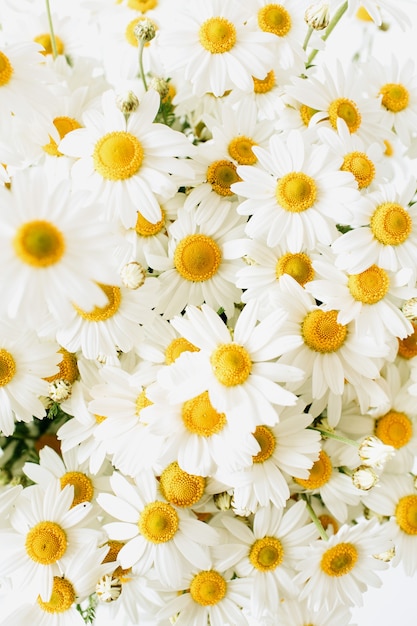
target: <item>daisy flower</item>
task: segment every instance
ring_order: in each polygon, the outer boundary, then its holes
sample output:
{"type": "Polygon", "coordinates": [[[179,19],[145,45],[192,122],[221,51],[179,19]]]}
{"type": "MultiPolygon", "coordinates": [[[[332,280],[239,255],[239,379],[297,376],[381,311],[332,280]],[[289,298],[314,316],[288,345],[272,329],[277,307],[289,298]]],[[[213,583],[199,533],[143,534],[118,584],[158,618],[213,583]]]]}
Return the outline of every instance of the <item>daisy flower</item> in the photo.
{"type": "Polygon", "coordinates": [[[72,178],[78,188],[87,189],[91,192],[93,198],[100,198],[106,205],[108,218],[112,220],[119,218],[124,227],[129,228],[135,226],[138,207],[146,219],[153,223],[160,219],[160,206],[154,194],[160,194],[164,199],[173,196],[177,189],[176,179],[172,174],[191,177],[192,171],[187,161],[174,157],[187,157],[193,148],[183,134],[164,125],[153,123],[159,109],[160,99],[156,91],[150,89],[143,97],[137,110],[131,113],[126,121],[124,114],[117,107],[114,91],[104,92],[102,100],[102,112],[88,111],[83,114],[84,128],[77,129],[67,134],[59,145],[59,150],[65,154],[77,158],[72,168],[72,178]]]}
{"type": "Polygon", "coordinates": [[[341,162],[323,145],[312,145],[305,134],[297,130],[293,130],[284,137],[273,135],[270,140],[268,149],[257,147],[252,148],[260,163],[256,166],[244,165],[237,167],[237,172],[243,181],[234,183],[231,188],[236,193],[246,198],[238,207],[238,213],[251,216],[246,229],[247,234],[251,237],[265,240],[268,246],[284,245],[292,252],[298,252],[304,246],[312,250],[318,242],[329,244],[337,237],[336,223],[347,223],[348,217],[346,205],[355,201],[359,197],[354,181],[349,173],[340,171],[341,162]]]}
{"type": "MultiPolygon", "coordinates": [[[[405,11],[402,11],[395,0],[349,0],[348,5],[347,15],[354,15],[358,10],[363,9],[366,11],[377,26],[381,26],[384,12],[388,13],[403,29],[411,24],[409,17],[405,11]]],[[[340,4],[339,0],[336,0],[337,4],[340,4]]]]}
{"type": "Polygon", "coordinates": [[[390,545],[386,532],[381,532],[381,525],[375,520],[367,521],[363,520],[358,522],[355,526],[342,526],[337,533],[327,540],[318,540],[303,550],[303,558],[297,562],[296,567],[300,572],[296,578],[297,583],[304,583],[299,599],[307,601],[312,608],[325,608],[332,611],[338,604],[362,606],[363,602],[363,593],[369,586],[380,587],[383,583],[376,572],[386,569],[389,565],[373,556],[389,549],[390,545]]]}
{"type": "Polygon", "coordinates": [[[34,167],[14,174],[12,190],[0,188],[0,263],[5,268],[0,277],[0,287],[3,295],[0,309],[11,317],[25,318],[35,326],[43,323],[49,311],[55,319],[65,320],[72,309],[72,302],[87,310],[91,309],[94,305],[103,306],[107,299],[105,293],[97,286],[96,281],[117,284],[119,280],[110,251],[118,240],[108,225],[102,222],[99,207],[85,199],[85,194],[72,192],[70,182],[64,179],[55,187],[48,183],[42,168],[34,167]]]}
{"type": "Polygon", "coordinates": [[[0,543],[3,557],[0,567],[0,575],[10,575],[15,589],[24,589],[26,594],[35,600],[38,595],[44,603],[51,600],[55,576],[59,576],[70,567],[71,563],[75,562],[93,541],[98,542],[102,535],[101,531],[84,526],[86,516],[91,512],[91,504],[84,502],[73,507],[73,487],[68,485],[62,491],[59,481],[52,481],[45,490],[38,485],[27,488],[15,502],[15,509],[9,518],[9,528],[0,528],[0,543]]]}
{"type": "Polygon", "coordinates": [[[207,92],[211,92],[216,96],[222,96],[226,90],[236,87],[245,91],[250,91],[252,87],[252,76],[264,78],[273,63],[273,52],[272,43],[275,37],[268,33],[256,31],[247,24],[248,11],[246,7],[243,13],[240,4],[232,0],[225,5],[221,0],[197,1],[191,7],[187,5],[175,15],[175,29],[172,24],[161,32],[158,40],[161,56],[167,72],[183,72],[185,79],[191,82],[196,95],[200,96],[207,92]],[[180,39],[182,46],[177,46],[180,39]]]}
{"type": "Polygon", "coordinates": [[[289,406],[296,404],[296,397],[276,382],[280,381],[299,380],[301,371],[289,365],[283,367],[274,361],[281,353],[275,349],[275,336],[283,318],[281,313],[273,313],[258,324],[256,306],[255,302],[249,302],[239,316],[234,329],[232,340],[230,331],[219,316],[207,305],[202,305],[201,309],[191,306],[187,308],[187,317],[174,317],[171,322],[178,332],[185,338],[200,349],[198,352],[184,352],[170,367],[161,369],[158,375],[158,382],[168,393],[168,400],[174,402],[186,401],[207,391],[211,403],[217,411],[227,413],[233,408],[243,405],[247,424],[257,425],[260,414],[264,424],[273,425],[279,420],[274,405],[289,406]]]}
{"type": "Polygon", "coordinates": [[[190,510],[175,507],[164,500],[158,493],[158,482],[152,472],[144,470],[136,482],[130,482],[116,471],[110,479],[114,494],[100,494],[97,501],[107,513],[119,521],[105,524],[104,528],[112,539],[127,541],[117,556],[123,569],[135,565],[138,573],[147,574],[153,565],[158,580],[167,587],[178,588],[191,565],[205,569],[210,567],[210,559],[207,546],[215,544],[218,540],[217,532],[206,524],[197,520],[190,510]]]}

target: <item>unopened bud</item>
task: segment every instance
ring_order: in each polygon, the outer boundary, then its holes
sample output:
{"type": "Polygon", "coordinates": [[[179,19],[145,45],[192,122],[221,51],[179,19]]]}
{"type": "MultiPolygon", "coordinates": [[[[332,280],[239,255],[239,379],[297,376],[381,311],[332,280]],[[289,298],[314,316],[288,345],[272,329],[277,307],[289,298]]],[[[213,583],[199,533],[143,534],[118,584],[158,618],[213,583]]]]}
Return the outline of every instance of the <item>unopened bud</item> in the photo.
{"type": "Polygon", "coordinates": [[[149,85],[149,87],[155,90],[160,96],[161,100],[163,100],[168,96],[169,92],[169,85],[167,81],[163,78],[159,77],[154,77],[150,80],[149,85]]]}
{"type": "Polygon", "coordinates": [[[410,320],[417,320],[417,297],[416,299],[415,297],[408,300],[404,303],[402,307],[402,311],[405,317],[410,320]]]}
{"type": "Polygon", "coordinates": [[[146,275],[146,271],[140,263],[136,262],[130,262],[124,266],[120,273],[122,281],[125,286],[130,289],[137,289],[143,285],[145,281],[146,275]]]}
{"type": "Polygon", "coordinates": [[[315,30],[322,30],[328,27],[330,17],[329,8],[329,4],[325,2],[318,2],[311,5],[306,9],[304,18],[306,22],[309,26],[315,30]]]}
{"type": "Polygon", "coordinates": [[[111,602],[117,600],[120,595],[122,590],[122,586],[120,580],[116,577],[109,575],[104,575],[98,582],[96,586],[96,594],[100,602],[106,603],[111,602]]]}
{"type": "Polygon", "coordinates": [[[361,490],[367,491],[374,487],[378,480],[378,476],[376,472],[370,467],[362,465],[355,469],[352,475],[352,480],[355,487],[361,490]]]}
{"type": "Polygon", "coordinates": [[[68,381],[64,379],[57,379],[49,384],[48,393],[50,398],[55,402],[59,403],[69,398],[71,394],[72,388],[72,384],[68,381]]]}
{"type": "Polygon", "coordinates": [[[122,94],[118,94],[116,97],[116,104],[119,109],[122,113],[127,114],[136,111],[139,105],[139,100],[134,92],[130,91],[130,90],[122,94]]]}
{"type": "Polygon", "coordinates": [[[377,469],[382,469],[386,462],[395,455],[395,450],[392,446],[386,445],[378,438],[375,436],[367,436],[361,443],[358,450],[359,456],[363,464],[369,467],[373,467],[377,469]]]}
{"type": "Polygon", "coordinates": [[[133,31],[135,36],[138,40],[146,43],[152,40],[155,36],[156,29],[155,28],[155,24],[150,19],[146,18],[144,19],[140,19],[136,25],[133,31]]]}
{"type": "Polygon", "coordinates": [[[232,496],[226,491],[218,494],[215,494],[213,498],[216,506],[219,510],[224,511],[229,510],[231,507],[232,496]]]}
{"type": "Polygon", "coordinates": [[[374,554],[373,557],[384,562],[389,562],[394,558],[395,554],[395,547],[393,547],[388,550],[384,552],[378,554],[374,554]]]}

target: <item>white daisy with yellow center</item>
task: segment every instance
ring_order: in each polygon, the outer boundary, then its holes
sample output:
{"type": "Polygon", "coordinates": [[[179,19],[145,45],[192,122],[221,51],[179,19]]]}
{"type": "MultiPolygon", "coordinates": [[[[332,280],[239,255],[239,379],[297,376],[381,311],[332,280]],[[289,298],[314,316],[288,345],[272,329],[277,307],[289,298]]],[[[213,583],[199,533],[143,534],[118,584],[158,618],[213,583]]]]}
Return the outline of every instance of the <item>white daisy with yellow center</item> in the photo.
{"type": "Polygon", "coordinates": [[[258,166],[241,165],[236,170],[242,181],[234,183],[231,188],[234,192],[246,199],[238,207],[238,213],[251,216],[246,228],[247,234],[251,237],[265,240],[268,246],[283,245],[291,252],[298,252],[303,246],[313,250],[318,242],[329,245],[337,236],[336,223],[346,223],[349,217],[347,204],[355,202],[359,196],[355,183],[350,174],[340,171],[341,161],[333,156],[325,146],[311,145],[307,135],[297,130],[292,130],[285,138],[278,135],[271,136],[268,149],[257,147],[252,148],[259,160],[258,166]]]}
{"type": "Polygon", "coordinates": [[[216,544],[219,540],[217,531],[203,522],[198,521],[190,510],[176,507],[161,497],[158,491],[158,482],[153,473],[145,469],[140,475],[140,479],[130,482],[120,474],[114,473],[110,480],[115,495],[101,493],[98,498],[98,502],[107,513],[120,521],[107,523],[104,527],[111,538],[127,541],[119,552],[118,558],[123,568],[134,566],[137,573],[146,575],[153,565],[158,579],[168,588],[179,588],[184,575],[189,571],[191,565],[205,569],[210,567],[210,560],[208,546],[216,544]]]}
{"type": "Polygon", "coordinates": [[[388,13],[393,20],[403,29],[410,25],[410,18],[406,11],[400,8],[395,0],[349,0],[348,6],[347,15],[353,16],[359,11],[366,11],[371,21],[374,21],[377,26],[381,26],[383,22],[383,18],[384,12],[388,13]]]}
{"type": "Polygon", "coordinates": [[[105,92],[102,99],[102,112],[93,111],[83,113],[83,128],[77,129],[66,135],[59,145],[59,150],[66,155],[78,158],[72,168],[73,183],[80,189],[89,189],[94,199],[106,197],[107,218],[120,221],[125,228],[135,227],[138,205],[145,219],[155,224],[160,218],[160,205],[155,194],[167,199],[177,191],[177,174],[188,178],[192,176],[192,169],[187,161],[178,157],[188,157],[191,153],[193,148],[183,134],[173,130],[165,125],[153,123],[159,109],[160,99],[156,91],[150,89],[143,97],[137,110],[131,113],[127,121],[124,115],[116,106],[116,94],[112,91],[105,92]]]}

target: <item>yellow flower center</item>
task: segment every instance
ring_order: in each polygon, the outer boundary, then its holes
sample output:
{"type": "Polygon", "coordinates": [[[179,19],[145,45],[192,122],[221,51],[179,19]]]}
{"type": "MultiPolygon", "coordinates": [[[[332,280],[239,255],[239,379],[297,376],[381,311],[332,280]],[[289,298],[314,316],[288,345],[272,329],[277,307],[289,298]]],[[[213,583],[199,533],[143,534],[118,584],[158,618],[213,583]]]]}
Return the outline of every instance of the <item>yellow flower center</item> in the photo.
{"type": "Polygon", "coordinates": [[[410,359],[417,355],[417,323],[411,322],[413,327],[413,331],[410,335],[403,339],[398,340],[399,345],[398,350],[398,355],[406,359],[410,359]]]}
{"type": "Polygon", "coordinates": [[[94,414],[94,417],[97,424],[99,424],[103,422],[107,419],[107,416],[100,415],[96,414],[94,414]]]}
{"type": "Polygon", "coordinates": [[[260,451],[255,455],[252,458],[253,463],[262,463],[269,459],[272,455],[276,447],[276,440],[274,435],[268,427],[261,425],[262,426],[257,426],[253,435],[258,443],[260,447],[260,451]]]}
{"type": "Polygon", "coordinates": [[[304,124],[304,125],[308,127],[311,120],[314,114],[318,112],[319,111],[315,109],[306,105],[302,104],[299,110],[300,116],[304,124]]]}
{"type": "MultiPolygon", "coordinates": [[[[139,43],[136,35],[135,34],[135,29],[138,24],[143,21],[146,20],[151,22],[156,31],[158,28],[154,21],[146,17],[140,17],[130,21],[125,30],[125,38],[128,43],[132,46],[138,48],[139,43]]],[[[149,46],[151,42],[147,41],[145,44],[145,48],[149,46]]]]}
{"type": "Polygon", "coordinates": [[[333,531],[333,535],[337,533],[339,529],[339,525],[335,519],[335,518],[327,514],[323,514],[318,516],[318,518],[322,526],[326,532],[327,528],[332,527],[333,531]]]}
{"type": "Polygon", "coordinates": [[[4,53],[0,51],[0,86],[6,85],[10,80],[14,71],[12,66],[8,58],[4,53]]]}
{"type": "Polygon", "coordinates": [[[377,207],[371,217],[370,222],[371,230],[374,236],[381,244],[388,245],[399,245],[405,242],[412,230],[412,221],[410,215],[403,207],[396,203],[386,202],[377,207]]]}
{"type": "Polygon", "coordinates": [[[390,141],[386,140],[384,140],[385,149],[384,154],[385,156],[389,157],[393,156],[394,152],[394,150],[392,145],[390,141]]]}
{"type": "Polygon", "coordinates": [[[372,266],[359,274],[350,275],[348,279],[348,287],[354,299],[363,303],[372,305],[383,299],[389,289],[390,281],[386,271],[375,265],[372,266]]]}
{"type": "Polygon", "coordinates": [[[279,205],[288,212],[302,212],[310,208],[316,200],[317,193],[317,189],[315,181],[307,175],[301,172],[290,172],[278,180],[276,191],[276,199],[279,205]]]}
{"type": "Polygon", "coordinates": [[[389,111],[395,113],[400,112],[408,107],[409,101],[409,92],[404,86],[400,84],[388,83],[381,88],[380,93],[382,96],[382,105],[389,111]]]}
{"type": "MultiPolygon", "coordinates": [[[[45,56],[48,55],[52,55],[53,51],[51,37],[49,33],[44,33],[34,37],[34,41],[39,44],[43,46],[44,50],[40,52],[45,56]]],[[[61,39],[56,35],[55,36],[56,50],[58,55],[62,55],[64,52],[64,45],[61,39]]]]}
{"type": "Polygon", "coordinates": [[[216,274],[221,263],[221,251],[217,243],[209,236],[202,234],[195,234],[187,236],[178,243],[174,255],[174,265],[181,277],[189,281],[202,282],[210,279],[216,274]]]}
{"type": "Polygon", "coordinates": [[[401,529],[407,534],[412,535],[417,535],[417,495],[409,495],[401,498],[397,504],[395,514],[397,523],[401,529]]]}
{"type": "Polygon", "coordinates": [[[128,0],[127,6],[132,9],[144,13],[155,8],[158,4],[158,0],[128,0]]]}
{"type": "Polygon", "coordinates": [[[234,46],[236,42],[236,30],[233,24],[225,18],[219,17],[213,17],[205,21],[201,26],[199,32],[199,39],[202,46],[209,52],[213,54],[218,54],[230,51],[234,46]]]}
{"type": "Polygon", "coordinates": [[[368,12],[362,5],[361,7],[359,7],[356,13],[356,18],[357,18],[363,21],[369,21],[373,22],[373,19],[368,12]]]}
{"type": "Polygon", "coordinates": [[[375,167],[373,163],[365,153],[356,151],[346,155],[340,170],[351,172],[355,178],[359,189],[362,189],[368,187],[374,178],[375,174],[375,167]]]}
{"type": "Polygon", "coordinates": [[[298,484],[306,489],[314,490],[319,488],[328,482],[332,474],[333,467],[330,459],[326,452],[320,450],[319,459],[315,462],[310,470],[309,477],[306,479],[296,478],[294,479],[298,484]]]}
{"type": "Polygon", "coordinates": [[[285,253],[277,262],[275,270],[276,279],[280,278],[283,274],[287,274],[291,276],[302,286],[303,286],[314,278],[314,272],[311,259],[305,253],[285,253]]]}
{"type": "Polygon", "coordinates": [[[224,413],[220,413],[212,406],[207,390],[201,394],[185,402],[182,407],[182,419],[185,427],[190,433],[205,437],[208,437],[221,431],[226,426],[226,418],[224,413]]]}
{"type": "Polygon", "coordinates": [[[292,25],[291,17],[285,7],[279,4],[267,4],[258,13],[258,24],[261,30],[274,34],[280,37],[286,36],[290,30],[292,25]]]}
{"type": "Polygon", "coordinates": [[[90,322],[98,322],[107,320],[114,316],[117,312],[121,303],[121,291],[119,287],[100,284],[100,287],[108,298],[108,304],[102,307],[95,306],[92,311],[87,312],[75,305],[73,305],[78,314],[84,319],[90,322]]]}
{"type": "Polygon", "coordinates": [[[253,165],[257,162],[257,158],[252,149],[256,144],[251,138],[244,136],[238,136],[231,141],[228,146],[228,151],[230,156],[241,165],[253,165]]]}
{"type": "Polygon", "coordinates": [[[147,541],[157,544],[168,542],[173,538],[178,529],[179,523],[178,515],[174,508],[169,504],[161,501],[156,501],[146,505],[140,515],[138,526],[140,532],[147,541]]]}
{"type": "Polygon", "coordinates": [[[98,140],[94,148],[93,155],[94,168],[102,177],[108,180],[125,180],[131,177],[137,173],[142,165],[144,154],[143,148],[137,138],[130,133],[123,131],[115,131],[106,134],[98,140]]]}
{"type": "Polygon", "coordinates": [[[58,351],[62,356],[62,361],[58,364],[59,370],[58,374],[43,378],[48,382],[52,382],[56,380],[63,379],[71,383],[72,383],[79,378],[79,372],[77,363],[77,359],[75,355],[67,351],[65,348],[61,347],[58,351]]]}
{"type": "Polygon", "coordinates": [[[339,577],[348,574],[354,567],[358,559],[358,552],[355,546],[350,543],[339,543],[326,551],[323,555],[320,563],[320,567],[323,572],[329,576],[334,577],[339,577]]]}
{"type": "Polygon", "coordinates": [[[139,416],[141,412],[141,410],[147,407],[152,405],[154,403],[147,398],[145,390],[142,390],[136,399],[136,415],[139,416]]]}
{"type": "Polygon", "coordinates": [[[197,352],[200,350],[197,347],[183,337],[179,337],[171,341],[167,347],[165,351],[165,363],[168,365],[172,364],[182,353],[188,351],[193,352],[197,352]]]}
{"type": "Polygon", "coordinates": [[[254,89],[254,93],[258,94],[262,94],[267,93],[273,89],[275,85],[276,81],[275,73],[272,69],[271,71],[269,71],[264,79],[259,79],[253,76],[254,89]]]}
{"type": "Polygon", "coordinates": [[[228,387],[236,386],[244,383],[250,374],[252,367],[252,362],[249,354],[243,346],[231,343],[232,344],[223,344],[217,347],[210,356],[210,361],[214,375],[220,383],[228,387]]]}
{"type": "Polygon", "coordinates": [[[331,103],[329,109],[329,120],[333,128],[337,131],[337,118],[342,118],[345,122],[349,129],[350,133],[356,132],[359,128],[361,124],[361,116],[357,105],[351,100],[344,98],[339,98],[331,103]]]}
{"type": "Polygon", "coordinates": [[[4,349],[0,349],[0,386],[4,386],[8,384],[12,380],[15,375],[16,371],[16,364],[14,359],[11,353],[4,349]]]}
{"type": "Polygon", "coordinates": [[[338,312],[334,310],[328,311],[324,311],[319,308],[308,313],[304,319],[301,326],[301,331],[305,344],[312,350],[322,353],[329,353],[337,351],[344,343],[347,336],[347,326],[337,323],[337,318],[338,312]]]}
{"type": "Polygon", "coordinates": [[[53,585],[51,597],[48,602],[44,602],[39,595],[37,599],[38,604],[43,611],[53,614],[59,613],[63,613],[69,610],[76,600],[76,594],[73,586],[70,581],[62,577],[54,576],[53,581],[53,585]]]}
{"type": "Polygon", "coordinates": [[[72,471],[64,474],[60,479],[61,489],[62,489],[67,485],[72,485],[74,489],[74,495],[72,505],[73,507],[82,502],[91,502],[93,498],[94,492],[92,481],[86,474],[76,471],[72,471]]]}
{"type": "Polygon", "coordinates": [[[267,536],[261,539],[256,540],[250,549],[249,555],[249,559],[253,566],[260,571],[265,572],[272,571],[282,563],[284,555],[283,547],[280,541],[274,537],[267,536]]]}
{"type": "Polygon", "coordinates": [[[202,571],[195,575],[190,586],[190,594],[194,602],[203,606],[211,606],[216,604],[222,600],[225,597],[227,589],[227,584],[225,580],[218,572],[211,570],[207,571],[202,571]]]}
{"type": "Polygon", "coordinates": [[[207,181],[212,187],[213,191],[222,196],[232,196],[233,192],[230,188],[232,184],[242,180],[237,173],[236,166],[230,161],[224,159],[211,163],[207,170],[207,181]]]}
{"type": "Polygon", "coordinates": [[[23,262],[37,268],[45,268],[58,262],[64,254],[65,250],[65,243],[64,236],[56,226],[45,220],[35,220],[21,225],[18,229],[14,238],[13,243],[14,248],[17,255],[23,262]]]}
{"type": "Polygon", "coordinates": [[[103,563],[107,563],[116,561],[119,553],[124,544],[123,542],[114,540],[108,540],[105,545],[108,545],[109,549],[106,555],[103,560],[103,563]]]}
{"type": "Polygon", "coordinates": [[[406,414],[392,410],[377,420],[375,430],[375,435],[385,444],[398,449],[406,445],[411,439],[413,435],[413,426],[411,421],[406,414]]]}
{"type": "MultiPolygon", "coordinates": [[[[81,126],[77,120],[73,118],[65,116],[61,116],[54,118],[53,123],[59,134],[61,140],[70,132],[77,129],[81,128],[81,126]]],[[[64,155],[58,149],[56,141],[51,137],[49,143],[43,146],[43,150],[48,154],[52,156],[59,157],[64,155]]]]}
{"type": "Polygon", "coordinates": [[[25,546],[28,556],[34,561],[43,565],[50,565],[62,558],[66,551],[67,547],[67,540],[65,531],[59,525],[54,522],[47,521],[43,521],[31,528],[26,537],[25,546]]]}
{"type": "Polygon", "coordinates": [[[179,507],[189,507],[198,502],[204,493],[205,486],[206,482],[204,477],[190,474],[181,469],[176,461],[165,468],[160,477],[160,485],[161,491],[166,500],[172,504],[179,507]]]}
{"type": "Polygon", "coordinates": [[[137,214],[137,218],[135,228],[137,235],[143,237],[150,237],[156,235],[164,229],[165,225],[165,213],[161,208],[161,219],[155,223],[149,222],[138,210],[137,214]]]}

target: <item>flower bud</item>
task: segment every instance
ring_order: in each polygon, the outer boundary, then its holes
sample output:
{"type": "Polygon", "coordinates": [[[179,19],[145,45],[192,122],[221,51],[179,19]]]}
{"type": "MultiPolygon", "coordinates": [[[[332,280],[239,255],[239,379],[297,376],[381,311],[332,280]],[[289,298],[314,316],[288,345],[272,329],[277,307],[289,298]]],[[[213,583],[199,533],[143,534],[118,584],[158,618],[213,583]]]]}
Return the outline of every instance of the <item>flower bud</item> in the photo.
{"type": "Polygon", "coordinates": [[[122,281],[125,286],[130,289],[137,289],[143,285],[145,281],[146,273],[143,267],[140,263],[136,262],[130,262],[123,267],[120,273],[122,281]]]}
{"type": "Polygon", "coordinates": [[[130,90],[122,94],[118,94],[116,97],[116,104],[119,109],[122,113],[127,114],[136,111],[139,105],[139,100],[134,92],[130,91],[130,90]]]}
{"type": "Polygon", "coordinates": [[[48,392],[49,398],[55,402],[59,403],[69,398],[71,394],[72,389],[72,385],[69,381],[62,379],[57,379],[50,383],[49,384],[48,392]]]}
{"type": "Polygon", "coordinates": [[[367,436],[361,443],[358,450],[359,456],[363,464],[369,467],[373,467],[377,469],[382,469],[386,462],[395,454],[395,450],[392,446],[386,445],[378,438],[375,436],[367,436]]]}
{"type": "Polygon", "coordinates": [[[159,77],[153,77],[149,83],[149,88],[155,89],[160,96],[161,100],[163,100],[168,96],[169,92],[169,85],[167,81],[163,78],[159,77]]]}
{"type": "Polygon", "coordinates": [[[122,590],[122,586],[120,580],[116,577],[109,575],[104,575],[98,582],[96,586],[96,594],[100,602],[106,603],[111,602],[117,600],[120,595],[122,590]]]}
{"type": "Polygon", "coordinates": [[[134,29],[134,34],[138,40],[146,43],[152,40],[155,36],[155,26],[151,19],[146,18],[138,21],[134,29]]]}
{"type": "Polygon", "coordinates": [[[315,30],[323,30],[328,26],[330,17],[329,10],[329,4],[326,2],[318,2],[311,5],[306,9],[304,18],[309,27],[313,28],[315,30]]]}
{"type": "Polygon", "coordinates": [[[378,475],[372,468],[365,465],[362,465],[355,469],[352,474],[352,480],[355,487],[361,490],[367,491],[374,487],[378,480],[378,475]]]}

